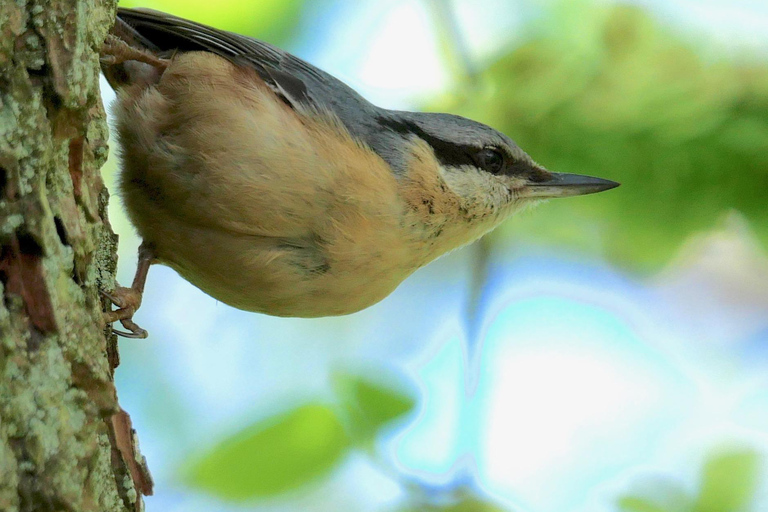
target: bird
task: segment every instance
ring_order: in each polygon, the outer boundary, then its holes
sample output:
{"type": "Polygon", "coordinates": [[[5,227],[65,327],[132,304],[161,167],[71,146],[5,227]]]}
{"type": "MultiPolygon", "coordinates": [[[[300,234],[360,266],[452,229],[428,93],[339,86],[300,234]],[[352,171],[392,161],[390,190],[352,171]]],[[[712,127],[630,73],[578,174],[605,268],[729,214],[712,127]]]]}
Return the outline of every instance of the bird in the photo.
{"type": "Polygon", "coordinates": [[[602,178],[552,172],[536,162],[506,135],[482,123],[452,114],[399,111],[375,106],[343,82],[299,58],[268,43],[154,10],[118,7],[116,21],[100,52],[102,72],[116,93],[113,111],[120,156],[119,187],[129,219],[142,239],[133,286],[103,293],[119,309],[104,312],[106,323],[120,321],[127,331],[114,331],[127,337],[146,337],[147,333],[132,320],[141,300],[150,264],[165,264],[211,297],[239,309],[283,317],[321,317],[355,313],[382,300],[413,272],[442,255],[474,241],[523,208],[546,199],[595,193],[620,185],[602,178]]]}

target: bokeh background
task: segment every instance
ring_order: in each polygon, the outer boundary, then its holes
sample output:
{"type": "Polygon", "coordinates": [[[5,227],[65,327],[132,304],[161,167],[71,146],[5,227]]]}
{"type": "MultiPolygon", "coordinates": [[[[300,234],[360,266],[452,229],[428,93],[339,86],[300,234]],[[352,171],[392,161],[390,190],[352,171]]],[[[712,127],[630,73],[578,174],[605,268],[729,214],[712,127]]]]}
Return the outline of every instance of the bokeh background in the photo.
{"type": "MultiPolygon", "coordinates": [[[[380,304],[351,316],[321,319],[281,319],[237,311],[206,296],[165,267],[153,267],[137,322],[151,333],[148,340],[122,340],[117,384],[122,406],[130,412],[156,482],[155,495],[146,501],[148,511],[557,512],[756,512],[768,510],[768,133],[768,5],[762,0],[515,1],[511,0],[144,0],[120,4],[151,7],[273,42],[341,78],[375,103],[390,108],[447,111],[471,117],[503,130],[550,170],[597,175],[624,183],[605,194],[553,201],[512,219],[480,242],[446,256],[416,273],[380,304]]],[[[115,187],[116,161],[112,158],[104,173],[112,194],[109,216],[120,237],[120,281],[131,281],[139,241],[128,223],[115,187]]],[[[104,84],[105,102],[114,96],[104,84]]]]}

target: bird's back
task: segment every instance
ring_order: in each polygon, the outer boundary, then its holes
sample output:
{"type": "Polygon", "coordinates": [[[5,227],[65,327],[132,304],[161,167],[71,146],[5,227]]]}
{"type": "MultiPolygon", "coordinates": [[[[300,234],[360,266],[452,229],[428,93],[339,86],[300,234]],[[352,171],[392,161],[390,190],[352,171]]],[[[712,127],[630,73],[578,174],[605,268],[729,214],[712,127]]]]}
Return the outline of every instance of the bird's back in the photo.
{"type": "Polygon", "coordinates": [[[136,41],[156,52],[170,56],[177,52],[206,51],[221,56],[236,65],[252,68],[277,95],[293,108],[300,109],[319,110],[335,116],[343,126],[361,142],[369,146],[396,171],[404,170],[406,157],[401,150],[403,134],[382,124],[377,120],[391,116],[391,112],[373,105],[342,81],[297,57],[264,41],[218,29],[157,11],[145,9],[118,8],[118,20],[123,32],[130,32],[136,41]]]}

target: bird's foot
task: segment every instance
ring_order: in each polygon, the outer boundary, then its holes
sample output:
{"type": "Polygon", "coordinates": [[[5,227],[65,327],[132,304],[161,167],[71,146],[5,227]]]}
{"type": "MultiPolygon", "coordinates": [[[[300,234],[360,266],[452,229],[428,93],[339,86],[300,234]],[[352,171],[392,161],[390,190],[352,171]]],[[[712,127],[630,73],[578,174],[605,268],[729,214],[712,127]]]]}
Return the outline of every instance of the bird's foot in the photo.
{"type": "Polygon", "coordinates": [[[106,38],[100,51],[100,63],[104,66],[113,66],[130,61],[136,61],[148,64],[158,69],[164,70],[168,66],[168,61],[160,58],[150,52],[132,46],[123,40],[113,34],[109,34],[106,38]]]}
{"type": "Polygon", "coordinates": [[[104,313],[104,322],[109,324],[119,321],[129,332],[112,329],[115,334],[128,338],[136,338],[143,339],[148,337],[148,332],[137,325],[131,318],[140,307],[142,299],[142,293],[138,289],[117,286],[113,293],[101,291],[102,295],[107,298],[110,302],[118,307],[118,310],[111,310],[104,313]]]}
{"type": "Polygon", "coordinates": [[[143,339],[148,337],[148,332],[133,322],[132,317],[140,307],[145,284],[150,265],[155,261],[155,252],[151,244],[143,242],[139,248],[138,262],[135,276],[131,287],[116,287],[112,293],[101,290],[102,295],[119,308],[115,310],[104,311],[104,322],[109,324],[119,321],[129,332],[112,329],[114,333],[127,338],[138,338],[143,339]]]}

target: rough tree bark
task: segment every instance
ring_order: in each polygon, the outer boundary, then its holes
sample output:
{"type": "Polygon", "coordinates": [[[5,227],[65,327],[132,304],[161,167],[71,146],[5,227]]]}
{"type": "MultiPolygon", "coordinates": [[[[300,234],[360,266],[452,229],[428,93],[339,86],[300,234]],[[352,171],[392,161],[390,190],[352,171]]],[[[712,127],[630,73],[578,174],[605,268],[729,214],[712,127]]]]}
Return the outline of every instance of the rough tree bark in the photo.
{"type": "Polygon", "coordinates": [[[110,290],[114,285],[116,239],[106,219],[107,192],[98,173],[107,156],[107,129],[99,92],[98,50],[114,18],[116,0],[0,0],[0,511],[133,511],[143,509],[141,494],[151,494],[151,480],[137,451],[127,415],[119,409],[112,377],[116,362],[115,338],[104,327],[99,289],[110,290]]]}

